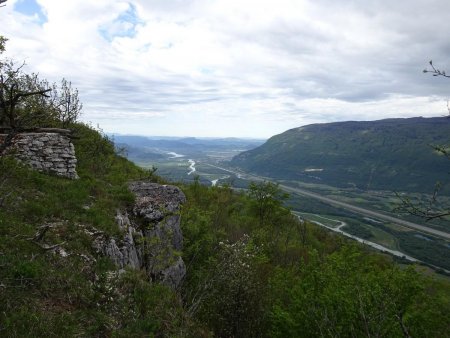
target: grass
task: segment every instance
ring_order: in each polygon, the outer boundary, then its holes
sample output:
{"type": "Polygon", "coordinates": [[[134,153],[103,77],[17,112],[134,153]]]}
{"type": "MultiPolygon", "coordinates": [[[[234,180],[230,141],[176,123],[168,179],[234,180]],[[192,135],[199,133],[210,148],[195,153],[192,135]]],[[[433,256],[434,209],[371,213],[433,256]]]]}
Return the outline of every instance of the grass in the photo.
{"type": "Polygon", "coordinates": [[[153,335],[160,331],[171,332],[175,337],[181,325],[182,306],[174,292],[162,286],[149,283],[147,277],[136,271],[129,271],[119,276],[116,272],[116,268],[109,259],[99,256],[92,247],[92,236],[87,235],[85,229],[95,229],[105,232],[109,237],[122,235],[114,219],[117,209],[126,209],[132,205],[134,198],[127,186],[128,181],[146,178],[155,181],[162,181],[149,172],[116,155],[112,144],[104,135],[84,125],[75,125],[75,144],[80,180],[70,180],[33,171],[9,158],[0,158],[0,196],[8,196],[0,207],[0,337],[24,337],[115,336],[119,337],[153,335]],[[48,227],[47,231],[37,240],[36,235],[42,226],[48,227]],[[57,250],[48,250],[43,247],[60,244],[57,250]],[[168,324],[172,314],[177,322],[168,324]]]}

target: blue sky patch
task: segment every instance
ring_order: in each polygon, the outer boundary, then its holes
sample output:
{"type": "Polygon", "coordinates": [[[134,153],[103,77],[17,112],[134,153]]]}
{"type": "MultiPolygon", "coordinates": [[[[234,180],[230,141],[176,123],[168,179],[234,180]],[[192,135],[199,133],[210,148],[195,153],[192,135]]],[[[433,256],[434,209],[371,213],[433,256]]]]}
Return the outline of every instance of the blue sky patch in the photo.
{"type": "Polygon", "coordinates": [[[47,17],[43,11],[41,7],[36,1],[37,0],[18,0],[14,5],[14,11],[18,12],[25,15],[30,16],[36,17],[39,24],[43,24],[47,21],[47,17]]]}
{"type": "Polygon", "coordinates": [[[134,37],[136,34],[136,26],[142,22],[137,16],[136,9],[134,5],[130,5],[129,9],[118,16],[114,21],[103,26],[99,28],[100,33],[106,40],[111,42],[115,37],[134,37]]]}

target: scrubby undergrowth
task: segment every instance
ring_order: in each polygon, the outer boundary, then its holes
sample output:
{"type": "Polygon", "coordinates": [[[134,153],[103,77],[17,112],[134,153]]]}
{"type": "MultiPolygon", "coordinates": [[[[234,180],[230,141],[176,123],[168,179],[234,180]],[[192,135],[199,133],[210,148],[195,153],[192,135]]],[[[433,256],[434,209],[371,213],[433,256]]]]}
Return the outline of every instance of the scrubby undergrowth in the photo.
{"type": "Polygon", "coordinates": [[[185,240],[183,256],[188,269],[186,279],[181,289],[176,291],[148,281],[142,272],[129,270],[119,273],[109,260],[96,254],[87,231],[102,231],[111,236],[119,236],[119,230],[114,219],[116,210],[128,208],[134,200],[126,185],[127,181],[144,178],[162,182],[159,178],[115,154],[113,144],[99,133],[84,125],[73,125],[80,180],[72,181],[31,171],[8,158],[0,159],[0,337],[83,337],[87,336],[160,337],[255,337],[376,336],[399,337],[447,336],[449,331],[449,282],[429,279],[410,268],[401,268],[387,257],[376,254],[310,224],[299,222],[273,194],[266,196],[257,192],[268,187],[255,185],[252,196],[236,193],[229,187],[205,187],[196,182],[190,186],[180,185],[189,200],[182,210],[182,224],[185,240]]]}

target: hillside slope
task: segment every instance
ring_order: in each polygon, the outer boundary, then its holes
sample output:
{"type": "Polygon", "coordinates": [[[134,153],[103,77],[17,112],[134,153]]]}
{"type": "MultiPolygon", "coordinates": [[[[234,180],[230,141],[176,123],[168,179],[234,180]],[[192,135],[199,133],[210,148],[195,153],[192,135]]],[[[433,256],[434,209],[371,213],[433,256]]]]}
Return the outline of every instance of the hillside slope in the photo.
{"type": "MultiPolygon", "coordinates": [[[[390,337],[403,337],[405,330],[413,337],[447,337],[450,287],[447,278],[432,279],[417,271],[424,268],[399,266],[388,257],[378,254],[305,221],[299,221],[283,203],[286,196],[272,183],[253,184],[247,193],[237,193],[229,187],[206,187],[195,180],[193,184],[179,186],[186,198],[181,210],[167,203],[163,195],[136,194],[136,185],[128,182],[139,180],[162,182],[160,178],[117,155],[109,139],[83,125],[74,125],[78,180],[71,180],[30,170],[8,157],[0,157],[0,337],[246,337],[308,337],[339,336],[375,336],[381,332],[390,337]],[[186,275],[176,291],[158,282],[159,268],[169,252],[175,253],[168,262],[186,261],[186,275]],[[140,235],[160,231],[159,221],[181,220],[183,247],[174,244],[172,250],[161,240],[140,235]],[[142,257],[155,259],[156,265],[142,269],[123,262],[140,262],[142,257]],[[147,202],[157,201],[169,214],[164,216],[147,202]],[[132,250],[122,251],[123,246],[136,248],[139,244],[145,245],[143,250],[131,255],[132,250]],[[98,238],[107,245],[99,250],[98,238]]],[[[181,245],[178,229],[174,229],[167,238],[181,245]]],[[[166,194],[180,196],[178,188],[165,186],[166,194]]],[[[143,190],[153,190],[153,183],[145,183],[143,190]]]]}
{"type": "MultiPolygon", "coordinates": [[[[339,187],[356,187],[362,189],[381,189],[430,192],[437,180],[448,181],[449,162],[444,156],[440,156],[433,150],[432,145],[450,144],[450,118],[409,118],[407,119],[388,119],[376,121],[358,122],[352,121],[309,125],[289,130],[273,137],[260,147],[240,154],[232,159],[232,164],[245,170],[276,178],[291,179],[328,184],[339,187]]],[[[444,182],[443,191],[450,193],[450,185],[444,182]]]]}

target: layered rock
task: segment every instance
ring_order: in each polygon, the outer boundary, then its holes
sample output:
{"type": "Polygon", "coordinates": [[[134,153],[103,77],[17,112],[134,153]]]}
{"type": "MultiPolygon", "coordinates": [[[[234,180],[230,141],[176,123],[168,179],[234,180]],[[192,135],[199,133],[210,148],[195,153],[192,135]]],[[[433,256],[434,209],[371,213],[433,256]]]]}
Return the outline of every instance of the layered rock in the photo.
{"type": "MultiPolygon", "coordinates": [[[[74,147],[69,137],[61,133],[49,132],[33,132],[31,133],[21,133],[14,136],[8,149],[7,153],[12,155],[20,161],[29,165],[36,170],[56,174],[56,175],[73,179],[77,179],[76,165],[77,161],[74,147]]],[[[6,138],[7,134],[0,134],[0,145],[6,138]]]]}
{"type": "Polygon", "coordinates": [[[150,280],[159,281],[173,288],[177,288],[185,277],[186,267],[180,255],[183,244],[183,239],[180,224],[180,212],[181,204],[185,202],[185,197],[182,191],[174,186],[157,184],[142,181],[130,183],[129,187],[136,197],[135,204],[130,212],[117,212],[116,221],[124,233],[123,237],[119,240],[102,236],[98,237],[95,243],[97,250],[110,257],[119,268],[129,267],[145,270],[150,280]]]}

